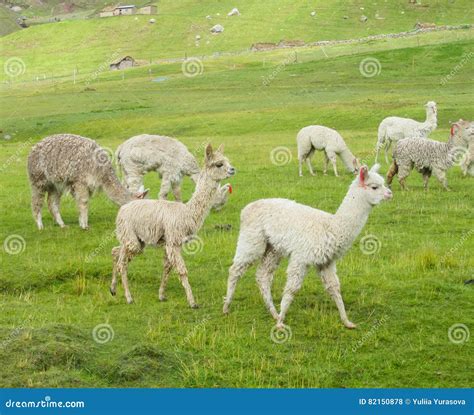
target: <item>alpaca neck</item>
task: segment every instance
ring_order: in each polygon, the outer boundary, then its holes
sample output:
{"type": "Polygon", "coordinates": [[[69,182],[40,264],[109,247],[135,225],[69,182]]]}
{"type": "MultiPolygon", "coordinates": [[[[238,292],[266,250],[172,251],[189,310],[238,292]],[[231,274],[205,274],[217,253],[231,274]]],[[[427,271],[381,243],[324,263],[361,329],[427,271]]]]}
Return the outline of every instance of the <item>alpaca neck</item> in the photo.
{"type": "Polygon", "coordinates": [[[346,148],[340,152],[340,155],[341,159],[348,170],[352,172],[355,170],[354,165],[354,161],[355,157],[354,156],[348,148],[346,148]]]}
{"type": "Polygon", "coordinates": [[[110,171],[107,171],[102,178],[101,184],[103,189],[107,195],[112,201],[118,205],[123,205],[127,203],[132,200],[132,196],[130,192],[122,186],[111,167],[110,171]]]}
{"type": "Polygon", "coordinates": [[[424,123],[429,130],[432,131],[437,127],[437,117],[436,113],[430,110],[427,110],[426,115],[426,119],[424,123]]]}
{"type": "Polygon", "coordinates": [[[218,182],[209,177],[203,169],[197,180],[196,188],[191,198],[186,205],[188,207],[190,216],[193,220],[196,226],[195,233],[200,229],[212,206],[212,203],[219,186],[218,182]]]}
{"type": "Polygon", "coordinates": [[[335,226],[336,238],[340,241],[342,249],[344,253],[351,246],[353,242],[359,235],[366,223],[372,208],[369,204],[360,198],[360,192],[366,191],[362,188],[358,187],[358,184],[353,184],[349,190],[334,216],[334,219],[337,226],[335,226]]]}

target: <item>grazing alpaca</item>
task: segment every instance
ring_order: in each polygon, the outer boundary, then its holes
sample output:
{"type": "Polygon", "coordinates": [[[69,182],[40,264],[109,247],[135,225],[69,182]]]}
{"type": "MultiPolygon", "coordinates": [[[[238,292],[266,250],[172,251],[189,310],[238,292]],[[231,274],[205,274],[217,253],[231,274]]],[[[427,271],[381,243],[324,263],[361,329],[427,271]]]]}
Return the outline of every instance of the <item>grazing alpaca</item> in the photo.
{"type": "Polygon", "coordinates": [[[28,158],[28,171],[32,192],[32,205],[33,215],[39,230],[43,229],[41,209],[43,205],[45,192],[48,194],[48,207],[57,224],[61,227],[65,226],[60,214],[60,199],[65,190],[69,190],[75,198],[80,212],[79,219],[80,228],[88,229],[88,202],[91,194],[99,188],[103,188],[109,198],[117,204],[122,205],[134,199],[142,199],[147,194],[141,189],[133,194],[123,187],[119,181],[105,150],[94,141],[88,138],[70,134],[59,134],[44,138],[32,148],[28,158]]]}
{"type": "Polygon", "coordinates": [[[393,116],[385,118],[380,124],[378,130],[378,138],[376,146],[376,154],[375,161],[377,164],[380,149],[385,145],[385,159],[388,164],[388,152],[392,142],[397,142],[402,139],[415,137],[426,138],[430,133],[436,129],[437,125],[437,111],[436,102],[430,101],[425,104],[426,112],[426,120],[423,122],[419,122],[412,119],[397,117],[393,116]]]}
{"type": "Polygon", "coordinates": [[[340,285],[336,272],[336,261],[346,253],[363,228],[373,207],[377,205],[384,199],[391,199],[392,192],[384,186],[384,180],[378,173],[379,165],[375,165],[369,172],[366,166],[361,167],[359,175],[352,183],[342,203],[334,215],[285,199],[264,199],[251,203],[244,208],[241,214],[241,227],[235,257],[229,271],[227,291],[223,311],[228,313],[238,280],[250,265],[259,260],[261,261],[257,270],[257,281],[266,306],[279,327],[283,326],[286,314],[296,292],[300,289],[309,266],[314,266],[320,274],[325,287],[336,303],[342,321],[347,328],[355,328],[354,324],[348,320],[340,290],[340,285]],[[272,301],[271,287],[274,273],[282,257],[289,257],[286,284],[281,302],[279,315],[272,301]]]}
{"type": "Polygon", "coordinates": [[[128,264],[137,254],[141,253],[146,245],[165,244],[164,269],[158,297],[161,301],[165,300],[165,291],[170,271],[175,268],[179,275],[180,280],[185,290],[188,303],[193,308],[197,307],[188,279],[186,266],[181,254],[181,249],[183,244],[194,237],[201,227],[210,210],[221,180],[225,179],[235,174],[235,170],[223,154],[222,146],[214,153],[210,144],[205,150],[205,164],[199,175],[196,188],[191,199],[186,204],[162,200],[144,200],[132,202],[124,206],[119,210],[116,221],[116,235],[120,245],[112,249],[113,263],[113,274],[110,292],[116,295],[117,273],[121,275],[127,303],[133,302],[128,286],[127,272],[128,264]]]}
{"type": "Polygon", "coordinates": [[[325,160],[323,173],[326,175],[328,162],[330,160],[333,166],[335,176],[338,176],[336,164],[336,156],[338,155],[342,160],[347,169],[352,172],[356,172],[360,166],[359,162],[349,149],[340,134],[335,130],[322,126],[315,125],[305,127],[298,132],[297,141],[299,168],[299,176],[302,177],[302,165],[305,159],[311,175],[315,175],[311,165],[311,158],[315,151],[324,151],[325,160]]]}
{"type": "MultiPolygon", "coordinates": [[[[142,134],[128,139],[117,148],[116,157],[119,165],[124,174],[125,183],[130,191],[135,191],[143,186],[143,178],[146,173],[156,171],[162,179],[161,186],[158,199],[166,199],[171,189],[176,201],[182,201],[181,194],[181,183],[184,176],[189,176],[195,183],[199,175],[200,169],[197,161],[184,144],[177,140],[166,136],[142,134]]],[[[220,210],[226,203],[228,194],[225,186],[220,188],[213,205],[214,210],[220,210]]]]}

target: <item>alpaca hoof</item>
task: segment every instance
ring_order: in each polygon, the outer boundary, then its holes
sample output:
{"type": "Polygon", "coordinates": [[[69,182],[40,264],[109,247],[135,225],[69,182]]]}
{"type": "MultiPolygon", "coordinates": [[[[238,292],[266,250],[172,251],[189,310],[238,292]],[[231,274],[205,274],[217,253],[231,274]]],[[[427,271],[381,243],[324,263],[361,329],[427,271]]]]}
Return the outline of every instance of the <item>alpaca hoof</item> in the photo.
{"type": "Polygon", "coordinates": [[[192,304],[190,307],[193,309],[198,309],[199,307],[199,305],[197,304],[192,304]]]}
{"type": "Polygon", "coordinates": [[[116,294],[116,290],[111,288],[109,288],[109,291],[112,296],[115,296],[116,294]]]}
{"type": "Polygon", "coordinates": [[[167,297],[165,296],[159,296],[159,301],[163,302],[167,301],[167,297]]]}
{"type": "Polygon", "coordinates": [[[356,324],[353,323],[349,321],[348,321],[344,323],[345,327],[349,329],[355,329],[357,327],[356,324]]]}
{"type": "Polygon", "coordinates": [[[229,306],[225,305],[224,304],[223,310],[223,314],[228,315],[230,312],[229,306]]]}
{"type": "Polygon", "coordinates": [[[134,302],[135,301],[131,298],[129,299],[127,299],[127,304],[133,304],[134,302]]]}

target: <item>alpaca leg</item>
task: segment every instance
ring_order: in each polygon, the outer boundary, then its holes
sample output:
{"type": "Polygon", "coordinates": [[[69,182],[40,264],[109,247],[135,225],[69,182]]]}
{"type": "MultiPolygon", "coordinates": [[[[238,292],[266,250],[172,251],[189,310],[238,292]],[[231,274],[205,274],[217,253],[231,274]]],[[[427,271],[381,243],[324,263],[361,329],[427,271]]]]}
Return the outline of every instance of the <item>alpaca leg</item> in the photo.
{"type": "Polygon", "coordinates": [[[389,150],[391,146],[391,140],[387,140],[386,144],[385,145],[385,151],[384,149],[385,155],[385,159],[387,164],[389,164],[388,153],[389,150]]]}
{"type": "Polygon", "coordinates": [[[116,294],[117,279],[118,267],[119,256],[120,250],[120,246],[119,246],[112,248],[111,254],[112,252],[113,266],[112,280],[111,282],[110,291],[111,295],[115,296],[116,294]]]}
{"type": "Polygon", "coordinates": [[[87,186],[80,184],[76,184],[73,189],[73,193],[79,210],[79,224],[82,229],[88,229],[88,211],[89,191],[87,186]]]}
{"type": "Polygon", "coordinates": [[[326,156],[328,157],[332,164],[335,176],[338,177],[337,165],[336,160],[337,162],[337,158],[335,153],[331,151],[327,152],[326,151],[326,156]]]}
{"type": "Polygon", "coordinates": [[[304,280],[307,270],[307,266],[303,263],[301,263],[294,259],[290,258],[290,262],[288,266],[287,273],[287,279],[282,298],[280,308],[280,313],[277,319],[277,324],[279,327],[283,327],[286,314],[290,305],[293,300],[294,296],[300,289],[304,280]]]}
{"type": "Polygon", "coordinates": [[[183,258],[181,254],[181,247],[171,246],[166,246],[166,253],[171,264],[175,267],[177,271],[182,285],[185,291],[187,300],[191,308],[198,308],[193,295],[191,287],[188,280],[188,272],[183,258]]]}
{"type": "Polygon", "coordinates": [[[315,174],[312,167],[311,163],[311,159],[309,155],[306,159],[307,164],[309,171],[312,176],[315,176],[315,174]]]}
{"type": "Polygon", "coordinates": [[[429,179],[431,175],[431,170],[427,169],[423,171],[423,172],[424,190],[427,191],[428,189],[428,185],[429,179]]]}
{"type": "Polygon", "coordinates": [[[303,176],[302,171],[303,158],[301,155],[298,159],[298,165],[299,177],[302,177],[303,176]]]}
{"type": "Polygon", "coordinates": [[[263,257],[267,245],[264,239],[261,235],[257,234],[251,230],[245,229],[241,229],[235,255],[233,261],[233,263],[229,269],[229,272],[226,295],[224,300],[223,313],[228,314],[238,280],[239,280],[248,268],[251,265],[259,259],[263,257]]]}
{"type": "Polygon", "coordinates": [[[440,169],[436,168],[434,168],[433,171],[434,174],[438,180],[442,185],[446,191],[450,191],[447,180],[446,176],[446,172],[440,169]]]}
{"type": "Polygon", "coordinates": [[[35,186],[32,186],[32,200],[31,202],[32,206],[32,210],[33,216],[36,222],[38,229],[41,230],[44,228],[42,220],[42,214],[41,212],[44,200],[44,190],[41,189],[35,186]]]}
{"type": "Polygon", "coordinates": [[[176,201],[181,202],[182,202],[181,189],[180,183],[179,182],[177,183],[172,183],[172,191],[176,201]]]}
{"type": "Polygon", "coordinates": [[[269,311],[274,319],[277,320],[278,318],[278,314],[274,305],[272,296],[271,291],[271,287],[273,279],[274,273],[278,266],[281,258],[282,257],[273,250],[270,247],[265,254],[257,270],[257,282],[259,286],[260,290],[266,306],[269,311]]]}
{"type": "Polygon", "coordinates": [[[124,290],[127,303],[129,304],[133,303],[133,299],[130,292],[128,284],[128,264],[133,258],[135,254],[123,246],[121,246],[120,249],[118,263],[118,271],[121,273],[122,283],[124,290]]]}
{"type": "Polygon", "coordinates": [[[62,228],[66,226],[65,225],[60,214],[60,209],[59,211],[61,194],[56,190],[52,190],[48,192],[48,209],[58,225],[62,228]]]}
{"type": "Polygon", "coordinates": [[[159,199],[163,199],[166,200],[170,191],[172,187],[171,182],[168,177],[164,176],[162,180],[162,182],[160,190],[158,197],[159,199]]]}
{"type": "Polygon", "coordinates": [[[340,283],[336,271],[336,267],[335,263],[331,263],[331,264],[324,268],[320,269],[320,274],[325,288],[334,300],[339,311],[340,317],[344,325],[348,328],[355,328],[356,326],[354,323],[350,322],[348,318],[346,313],[344,303],[340,291],[340,283]]]}
{"type": "Polygon", "coordinates": [[[163,273],[159,290],[159,300],[162,301],[166,301],[166,297],[165,293],[170,273],[172,269],[172,264],[168,258],[168,254],[167,256],[166,251],[165,249],[164,258],[163,273]]]}
{"type": "Polygon", "coordinates": [[[404,190],[408,190],[408,188],[405,183],[406,179],[408,176],[413,166],[399,165],[398,176],[400,185],[403,191],[404,190]]]}
{"type": "Polygon", "coordinates": [[[324,150],[324,157],[323,174],[326,175],[327,175],[327,169],[329,161],[329,159],[327,154],[324,150]]]}

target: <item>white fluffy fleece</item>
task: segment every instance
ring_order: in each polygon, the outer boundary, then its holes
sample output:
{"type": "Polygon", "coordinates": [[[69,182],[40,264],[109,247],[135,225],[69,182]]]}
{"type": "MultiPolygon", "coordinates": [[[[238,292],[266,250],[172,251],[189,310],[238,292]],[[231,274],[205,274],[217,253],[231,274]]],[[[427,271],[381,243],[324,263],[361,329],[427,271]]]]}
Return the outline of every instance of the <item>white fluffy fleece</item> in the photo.
{"type": "Polygon", "coordinates": [[[248,267],[256,261],[260,261],[257,273],[257,280],[266,306],[279,325],[283,325],[284,318],[295,293],[299,290],[309,267],[315,267],[320,274],[326,288],[336,303],[342,320],[346,327],[351,328],[356,327],[347,317],[340,292],[340,286],[336,271],[336,261],[346,253],[363,228],[373,207],[383,200],[392,198],[391,192],[384,184],[384,180],[378,173],[378,164],[369,171],[366,166],[362,167],[359,176],[354,180],[337,212],[332,214],[285,199],[262,199],[248,205],[242,210],[239,238],[233,263],[229,271],[228,286],[224,309],[227,314],[238,280],[248,267]],[[273,275],[282,257],[289,257],[287,280],[282,299],[279,315],[274,306],[271,293],[273,275]]]}
{"type": "Polygon", "coordinates": [[[297,141],[299,168],[299,175],[302,176],[302,165],[305,159],[311,175],[315,175],[311,165],[311,158],[316,150],[324,152],[325,157],[324,170],[325,175],[327,172],[328,160],[332,163],[335,175],[338,176],[336,161],[336,156],[339,156],[347,169],[352,172],[356,172],[359,166],[359,162],[349,149],[340,134],[336,131],[328,127],[316,125],[311,125],[301,129],[297,135],[297,141]]]}

